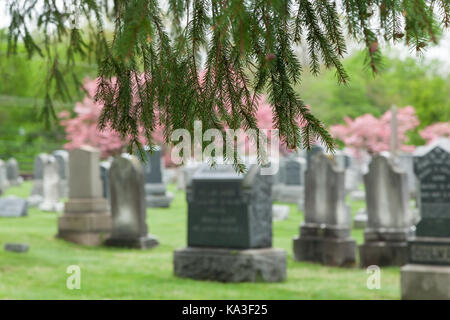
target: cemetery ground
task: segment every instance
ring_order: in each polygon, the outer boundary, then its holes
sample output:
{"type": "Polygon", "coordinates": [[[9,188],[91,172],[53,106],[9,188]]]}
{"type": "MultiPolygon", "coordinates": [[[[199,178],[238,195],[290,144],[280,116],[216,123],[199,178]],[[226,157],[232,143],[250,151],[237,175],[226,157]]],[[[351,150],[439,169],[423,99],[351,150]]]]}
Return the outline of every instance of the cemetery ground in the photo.
{"type": "MultiPolygon", "coordinates": [[[[299,225],[304,215],[298,210],[296,205],[290,205],[290,214],[287,220],[274,222],[273,228],[274,238],[273,247],[285,249],[288,255],[287,270],[287,280],[280,283],[224,283],[176,278],[173,273],[173,250],[186,246],[187,220],[187,211],[184,191],[176,191],[175,185],[169,185],[169,191],[174,192],[175,198],[169,209],[147,209],[147,223],[151,234],[156,235],[160,243],[158,247],[148,250],[107,248],[108,247],[87,247],[71,243],[55,238],[57,231],[57,213],[43,213],[36,208],[30,208],[28,218],[4,218],[0,220],[0,299],[284,299],[400,299],[400,272],[398,267],[381,268],[381,289],[369,290],[366,285],[368,275],[366,270],[358,267],[348,268],[327,267],[317,264],[293,261],[292,252],[292,240],[299,232],[299,225]],[[69,265],[78,265],[81,269],[81,290],[70,290],[66,288],[67,275],[66,270],[69,265]],[[30,251],[26,253],[16,253],[3,251],[3,246],[5,242],[26,243],[30,244],[30,251]]],[[[32,182],[25,182],[19,187],[12,187],[6,191],[6,195],[14,195],[26,198],[30,193],[32,182]]],[[[360,245],[363,241],[363,229],[352,229],[352,236],[360,245]]],[[[365,204],[362,202],[352,202],[352,215],[365,204]]]]}

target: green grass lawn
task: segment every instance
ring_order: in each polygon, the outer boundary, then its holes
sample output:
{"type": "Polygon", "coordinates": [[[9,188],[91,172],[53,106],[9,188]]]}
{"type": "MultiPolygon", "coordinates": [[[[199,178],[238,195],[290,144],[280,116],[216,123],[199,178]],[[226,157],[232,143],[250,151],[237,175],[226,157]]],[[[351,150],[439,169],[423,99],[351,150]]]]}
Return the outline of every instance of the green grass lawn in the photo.
{"type": "MultiPolygon", "coordinates": [[[[383,268],[381,274],[381,290],[368,290],[366,284],[368,275],[365,269],[327,267],[311,263],[294,262],[292,255],[292,238],[299,233],[299,225],[304,217],[295,205],[290,205],[290,215],[288,220],[274,223],[274,247],[285,249],[288,255],[287,281],[280,283],[247,283],[229,284],[176,278],[173,273],[173,251],[186,245],[186,225],[187,211],[184,192],[177,192],[172,185],[168,187],[176,194],[170,209],[148,209],[147,214],[147,221],[150,232],[158,237],[160,246],[147,251],[98,247],[85,247],[54,238],[57,231],[57,213],[43,213],[36,209],[29,209],[29,216],[24,218],[0,218],[0,298],[5,299],[400,299],[400,285],[399,268],[383,268]],[[81,290],[70,290],[66,288],[67,275],[66,270],[69,265],[78,265],[81,269],[81,290]],[[24,254],[3,251],[3,245],[7,242],[22,242],[30,244],[30,251],[24,254]]],[[[31,182],[26,182],[22,186],[10,188],[5,194],[27,197],[31,189],[31,182]]],[[[353,230],[352,234],[358,243],[362,243],[363,235],[362,230],[353,230]]],[[[353,205],[353,212],[364,204],[357,203],[353,205]]]]}

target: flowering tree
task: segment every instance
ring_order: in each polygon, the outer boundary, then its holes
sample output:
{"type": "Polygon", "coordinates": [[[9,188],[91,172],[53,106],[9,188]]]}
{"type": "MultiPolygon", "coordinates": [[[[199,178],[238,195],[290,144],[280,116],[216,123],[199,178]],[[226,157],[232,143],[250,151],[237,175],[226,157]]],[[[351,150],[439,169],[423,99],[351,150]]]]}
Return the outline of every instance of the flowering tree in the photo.
{"type": "MultiPolygon", "coordinates": [[[[76,103],[74,110],[76,114],[75,118],[70,118],[71,114],[66,110],[59,113],[58,117],[61,119],[60,124],[65,128],[66,134],[66,138],[69,142],[63,148],[70,150],[78,148],[84,145],[89,145],[98,148],[101,152],[101,157],[104,158],[119,154],[124,151],[129,139],[123,137],[116,131],[107,126],[102,131],[98,127],[98,121],[102,112],[103,105],[95,101],[94,97],[97,87],[96,80],[86,79],[82,87],[88,92],[81,102],[76,103]]],[[[153,136],[154,142],[160,145],[163,141],[162,128],[158,127],[153,136]]],[[[143,144],[147,144],[142,129],[140,129],[139,141],[143,144]]]]}
{"type": "Polygon", "coordinates": [[[419,132],[420,136],[424,139],[426,140],[427,144],[433,142],[433,141],[442,137],[445,137],[450,139],[450,122],[440,122],[428,126],[419,132]]]}
{"type": "MultiPolygon", "coordinates": [[[[348,117],[344,119],[347,124],[343,125],[342,124],[331,126],[330,130],[332,135],[336,138],[343,141],[343,143],[357,155],[364,151],[371,154],[389,150],[391,130],[390,124],[392,115],[390,110],[382,115],[379,119],[369,114],[362,115],[354,120],[348,117]]],[[[406,133],[419,125],[419,121],[412,106],[408,106],[398,110],[397,115],[397,135],[400,150],[410,152],[414,151],[414,146],[406,145],[408,141],[406,133]]]]}

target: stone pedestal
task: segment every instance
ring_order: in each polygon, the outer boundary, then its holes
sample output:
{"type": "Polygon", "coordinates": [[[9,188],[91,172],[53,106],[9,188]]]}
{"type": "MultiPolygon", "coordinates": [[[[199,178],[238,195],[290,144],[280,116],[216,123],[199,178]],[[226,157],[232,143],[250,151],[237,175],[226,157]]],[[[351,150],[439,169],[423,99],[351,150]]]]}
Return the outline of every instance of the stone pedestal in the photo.
{"type": "Polygon", "coordinates": [[[352,266],[356,263],[355,256],[356,244],[354,240],[350,238],[350,230],[342,228],[331,228],[309,225],[302,225],[300,228],[300,237],[294,238],[293,246],[294,256],[294,260],[303,261],[315,262],[333,266],[348,267],[352,266]]]}
{"type": "Polygon", "coordinates": [[[145,186],[145,192],[146,206],[152,208],[166,208],[170,207],[170,204],[174,197],[171,192],[166,192],[166,188],[164,184],[160,183],[147,183],[145,186]]]}
{"type": "Polygon", "coordinates": [[[154,247],[158,246],[159,243],[156,237],[149,235],[149,236],[138,238],[128,238],[130,239],[125,238],[119,239],[121,238],[111,238],[107,239],[104,243],[106,246],[119,247],[129,248],[144,249],[150,249],[154,247]]]}
{"type": "Polygon", "coordinates": [[[188,247],[174,251],[174,272],[176,276],[201,280],[211,280],[225,282],[279,282],[286,280],[286,251],[274,248],[252,249],[240,249],[208,248],[188,247]]]}
{"type": "Polygon", "coordinates": [[[359,246],[360,262],[361,267],[367,267],[371,265],[384,266],[401,266],[406,264],[408,260],[408,249],[407,242],[414,234],[414,228],[406,228],[404,229],[367,229],[364,235],[365,239],[365,243],[359,246]]]}
{"type": "MultiPolygon", "coordinates": [[[[65,208],[65,213],[58,220],[58,233],[56,237],[69,241],[84,245],[96,246],[101,244],[110,236],[112,224],[110,215],[107,211],[106,199],[97,199],[92,202],[99,202],[95,204],[89,204],[89,206],[103,207],[105,211],[103,212],[81,213],[77,212],[67,213],[67,202],[65,208]]],[[[68,205],[73,207],[73,203],[68,205]]]]}
{"type": "Polygon", "coordinates": [[[450,300],[450,266],[420,265],[422,264],[408,264],[401,268],[401,283],[402,299],[409,300],[450,300]]]}

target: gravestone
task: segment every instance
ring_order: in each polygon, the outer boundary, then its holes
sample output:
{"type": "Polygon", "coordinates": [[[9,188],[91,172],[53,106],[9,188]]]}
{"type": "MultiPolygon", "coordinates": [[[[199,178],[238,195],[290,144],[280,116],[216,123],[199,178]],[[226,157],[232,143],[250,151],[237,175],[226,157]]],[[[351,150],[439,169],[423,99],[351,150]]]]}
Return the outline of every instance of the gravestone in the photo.
{"type": "Polygon", "coordinates": [[[271,198],[275,201],[290,203],[298,203],[303,198],[304,190],[304,173],[306,169],[306,159],[290,156],[281,160],[280,163],[278,178],[272,189],[273,194],[271,198]]]}
{"type": "Polygon", "coordinates": [[[418,190],[419,204],[421,219],[416,227],[416,236],[408,241],[408,264],[401,269],[402,299],[450,299],[450,140],[442,138],[424,148],[418,148],[414,154],[414,171],[419,182],[418,190]]]}
{"type": "Polygon", "coordinates": [[[52,156],[48,156],[45,161],[44,165],[43,176],[42,183],[43,181],[43,199],[38,208],[42,211],[57,212],[61,212],[63,208],[63,203],[60,202],[61,194],[61,189],[59,167],[57,160],[52,156]]]}
{"type": "Polygon", "coordinates": [[[1,194],[8,188],[9,184],[7,173],[6,165],[4,161],[0,159],[0,194],[1,194]]]}
{"type": "Polygon", "coordinates": [[[35,157],[33,175],[33,185],[32,189],[31,194],[28,200],[30,207],[36,207],[42,202],[43,198],[43,184],[44,166],[49,156],[48,154],[42,153],[35,157]]]}
{"type": "Polygon", "coordinates": [[[109,172],[111,165],[111,161],[102,161],[100,164],[100,174],[102,182],[102,186],[103,196],[105,198],[109,201],[110,200],[109,191],[110,187],[109,186],[109,172]]]}
{"type": "Polygon", "coordinates": [[[271,184],[272,176],[260,175],[260,167],[255,165],[249,166],[247,173],[243,174],[236,173],[231,165],[218,165],[212,168],[207,164],[203,164],[196,172],[187,188],[188,216],[188,248],[176,250],[174,254],[174,271],[177,276],[205,280],[213,280],[226,282],[259,281],[271,282],[284,280],[286,276],[286,254],[284,250],[272,248],[272,217],[271,184]]]}
{"type": "Polygon", "coordinates": [[[412,154],[402,153],[403,154],[398,154],[396,157],[397,162],[400,167],[404,169],[407,174],[408,182],[408,190],[411,197],[415,197],[416,187],[416,178],[414,172],[414,163],[413,156],[412,154]]]}
{"type": "Polygon", "coordinates": [[[60,186],[61,197],[67,197],[68,195],[68,179],[69,179],[68,175],[69,171],[68,162],[69,155],[68,151],[64,150],[57,150],[52,153],[52,154],[54,158],[55,158],[58,165],[58,172],[59,176],[60,186]]]}
{"type": "Polygon", "coordinates": [[[6,163],[6,165],[7,177],[10,185],[20,185],[23,181],[22,177],[20,177],[19,172],[19,168],[17,160],[13,158],[10,158],[6,163]]]}
{"type": "Polygon", "coordinates": [[[149,147],[145,147],[144,154],[145,159],[140,159],[144,169],[145,184],[146,202],[147,207],[169,207],[171,202],[173,199],[173,194],[166,191],[166,187],[162,180],[162,167],[161,150],[158,146],[151,153],[149,147]]]}
{"type": "Polygon", "coordinates": [[[64,214],[58,218],[58,237],[65,240],[85,245],[100,245],[110,235],[112,223],[108,209],[107,200],[103,197],[102,184],[100,178],[99,160],[100,154],[98,150],[89,146],[84,146],[69,152],[69,198],[64,207],[64,214]]]}
{"type": "Polygon", "coordinates": [[[414,234],[413,217],[409,207],[409,200],[408,179],[406,171],[395,163],[393,159],[388,155],[384,154],[377,154],[373,159],[369,167],[369,172],[364,176],[364,180],[366,192],[366,200],[368,220],[364,234],[365,242],[359,247],[360,257],[360,263],[362,267],[367,267],[371,265],[386,266],[401,266],[405,264],[407,260],[407,240],[414,234]]]}
{"type": "Polygon", "coordinates": [[[13,196],[10,196],[6,197],[0,198],[0,217],[20,217],[27,216],[28,205],[26,200],[24,199],[13,196]]]}
{"type": "Polygon", "coordinates": [[[309,261],[322,263],[327,265],[340,266],[349,266],[355,264],[355,242],[350,236],[351,216],[350,209],[345,203],[345,174],[343,170],[339,170],[335,163],[326,155],[322,153],[317,153],[311,160],[305,175],[305,220],[300,227],[300,236],[295,238],[293,243],[294,255],[294,259],[298,261],[309,261]]]}
{"type": "Polygon", "coordinates": [[[159,244],[157,240],[154,236],[149,236],[147,231],[146,216],[146,210],[144,184],[144,179],[142,167],[138,159],[134,156],[129,156],[123,155],[114,159],[109,170],[109,180],[112,222],[112,230],[111,237],[104,243],[109,246],[125,247],[147,249],[154,247],[159,244]]]}
{"type": "Polygon", "coordinates": [[[15,243],[5,243],[4,248],[5,251],[7,251],[19,253],[23,253],[28,252],[29,249],[29,245],[27,244],[15,243]]]}

